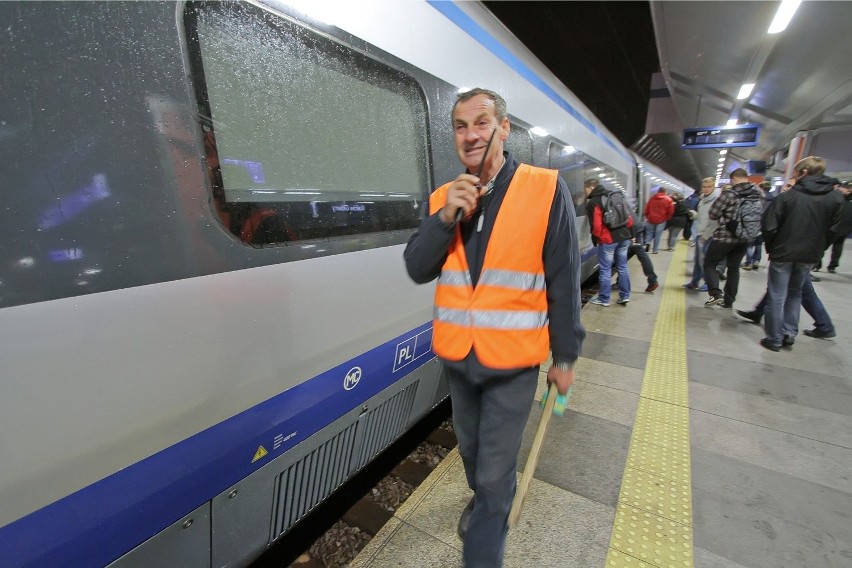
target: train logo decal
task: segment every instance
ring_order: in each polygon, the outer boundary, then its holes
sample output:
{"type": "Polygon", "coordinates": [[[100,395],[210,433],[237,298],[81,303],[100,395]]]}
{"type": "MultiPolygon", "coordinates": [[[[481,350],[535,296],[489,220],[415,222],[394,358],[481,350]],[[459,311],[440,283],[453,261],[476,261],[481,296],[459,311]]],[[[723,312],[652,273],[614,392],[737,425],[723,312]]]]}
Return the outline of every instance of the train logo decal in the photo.
{"type": "Polygon", "coordinates": [[[252,460],[252,464],[259,460],[261,459],[268,454],[268,452],[262,445],[260,446],[259,446],[252,460]]]}
{"type": "Polygon", "coordinates": [[[356,387],[361,379],[362,375],[362,369],[356,366],[349,370],[344,379],[343,383],[345,390],[351,390],[356,387]]]}
{"type": "Polygon", "coordinates": [[[395,372],[399,370],[425,355],[429,355],[431,351],[432,329],[430,328],[419,333],[404,340],[397,345],[395,354],[393,371],[395,372]]]}

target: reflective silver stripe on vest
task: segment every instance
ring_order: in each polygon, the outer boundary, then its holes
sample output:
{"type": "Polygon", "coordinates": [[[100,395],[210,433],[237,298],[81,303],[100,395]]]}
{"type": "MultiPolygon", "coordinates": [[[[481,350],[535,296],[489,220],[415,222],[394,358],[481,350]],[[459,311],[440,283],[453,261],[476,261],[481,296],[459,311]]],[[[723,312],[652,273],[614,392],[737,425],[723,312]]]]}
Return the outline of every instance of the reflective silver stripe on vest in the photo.
{"type": "Polygon", "coordinates": [[[470,280],[468,271],[462,271],[442,270],[438,279],[438,284],[449,286],[460,286],[465,287],[472,284],[470,280]]]}
{"type": "Polygon", "coordinates": [[[543,274],[537,274],[524,272],[504,270],[486,269],[482,274],[478,282],[480,284],[523,290],[534,290],[538,291],[545,290],[545,278],[543,274]]]}
{"type": "Polygon", "coordinates": [[[433,317],[440,322],[463,326],[469,326],[479,328],[484,328],[508,330],[522,330],[539,329],[545,327],[548,322],[547,312],[524,311],[464,310],[434,307],[433,317]]]}

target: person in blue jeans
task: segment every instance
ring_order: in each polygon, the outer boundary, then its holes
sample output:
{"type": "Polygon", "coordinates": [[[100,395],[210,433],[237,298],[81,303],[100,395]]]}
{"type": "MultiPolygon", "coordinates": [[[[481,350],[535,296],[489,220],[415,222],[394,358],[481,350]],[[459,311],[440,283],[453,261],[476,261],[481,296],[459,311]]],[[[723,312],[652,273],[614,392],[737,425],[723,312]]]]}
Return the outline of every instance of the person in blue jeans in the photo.
{"type": "Polygon", "coordinates": [[[762,229],[770,262],[768,281],[768,301],[765,313],[765,324],[766,337],[759,342],[762,347],[774,352],[793,345],[798,328],[803,286],[812,268],[820,258],[828,243],[839,234],[842,223],[843,197],[833,189],[833,179],[824,175],[826,159],[816,156],[809,156],[794,165],[796,183],[792,188],[777,197],[763,215],[762,229]]]}
{"type": "Polygon", "coordinates": [[[665,189],[660,187],[650,198],[646,204],[644,209],[644,213],[646,220],[646,238],[652,242],[652,253],[657,255],[662,234],[669,219],[671,219],[674,213],[674,202],[666,193],[665,189]]]}
{"type": "MultiPolygon", "coordinates": [[[[835,327],[828,313],[813,287],[811,275],[809,273],[802,286],[801,297],[801,306],[814,320],[814,328],[804,330],[804,334],[810,337],[825,339],[836,337],[835,327]]],[[[759,326],[764,315],[769,296],[767,291],[752,311],[736,310],[737,315],[749,320],[759,326]]]]}
{"type": "Polygon", "coordinates": [[[592,239],[598,250],[599,270],[599,293],[589,300],[590,303],[606,307],[610,305],[613,263],[618,274],[618,283],[619,297],[617,303],[624,305],[630,301],[631,286],[629,271],[627,265],[627,254],[632,241],[632,233],[631,229],[634,223],[632,215],[624,226],[616,227],[608,227],[604,222],[603,211],[603,197],[612,191],[599,184],[597,179],[591,178],[584,181],[584,191],[587,197],[586,210],[589,221],[592,239]]]}

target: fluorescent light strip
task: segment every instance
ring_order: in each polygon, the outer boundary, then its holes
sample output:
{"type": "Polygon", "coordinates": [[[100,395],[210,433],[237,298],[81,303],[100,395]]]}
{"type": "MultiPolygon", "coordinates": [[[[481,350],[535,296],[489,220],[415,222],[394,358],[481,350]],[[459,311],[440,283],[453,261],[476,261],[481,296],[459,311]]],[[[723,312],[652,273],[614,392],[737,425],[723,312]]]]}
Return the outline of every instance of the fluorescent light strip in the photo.
{"type": "Polygon", "coordinates": [[[736,98],[740,100],[748,98],[751,94],[755,85],[754,83],[746,83],[741,86],[739,93],[736,98]]]}
{"type": "Polygon", "coordinates": [[[769,34],[774,34],[779,33],[785,30],[792,19],[802,0],[782,0],[778,10],[767,32],[769,34]]]}

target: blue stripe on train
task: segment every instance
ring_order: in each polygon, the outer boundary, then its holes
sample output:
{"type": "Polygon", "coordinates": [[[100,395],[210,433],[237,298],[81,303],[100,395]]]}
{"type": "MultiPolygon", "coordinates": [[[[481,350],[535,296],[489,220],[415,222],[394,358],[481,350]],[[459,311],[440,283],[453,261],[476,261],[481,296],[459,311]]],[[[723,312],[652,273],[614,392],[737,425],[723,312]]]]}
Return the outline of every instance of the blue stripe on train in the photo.
{"type": "Polygon", "coordinates": [[[5,568],[28,566],[48,567],[103,566],[138,545],[305,439],[432,359],[431,346],[433,324],[429,322],[224,421],[26,516],[0,529],[0,563],[5,568]],[[270,453],[251,463],[260,445],[270,453]],[[279,446],[275,449],[275,438],[280,435],[279,446]]]}
{"type": "Polygon", "coordinates": [[[623,157],[633,163],[633,158],[607,136],[554,90],[537,74],[524,63],[507,48],[485,30],[460,8],[450,1],[444,0],[427,0],[430,5],[446,17],[523,77],[530,83],[623,157]]]}

